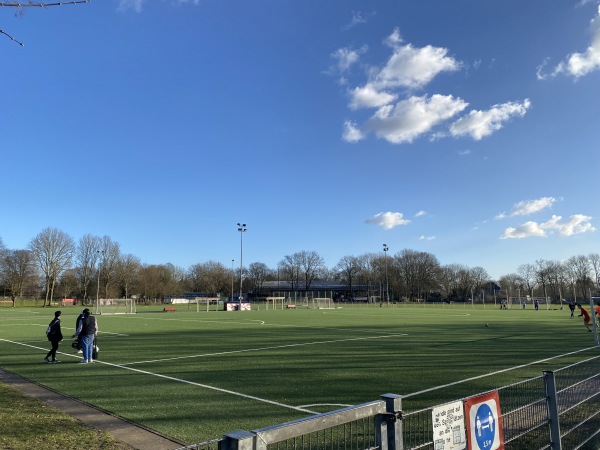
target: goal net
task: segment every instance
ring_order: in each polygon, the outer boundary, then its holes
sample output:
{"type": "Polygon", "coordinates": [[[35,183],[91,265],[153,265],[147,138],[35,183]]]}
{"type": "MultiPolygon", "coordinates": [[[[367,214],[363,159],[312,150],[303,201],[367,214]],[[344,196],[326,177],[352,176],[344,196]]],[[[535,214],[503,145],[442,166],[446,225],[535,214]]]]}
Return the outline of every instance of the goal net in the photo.
{"type": "Polygon", "coordinates": [[[135,299],[127,298],[129,299],[99,299],[96,303],[94,309],[94,314],[104,315],[111,314],[136,314],[136,304],[135,299]]]}
{"type": "Polygon", "coordinates": [[[329,298],[313,298],[312,300],[313,308],[320,309],[333,309],[333,304],[331,299],[329,298]]]}

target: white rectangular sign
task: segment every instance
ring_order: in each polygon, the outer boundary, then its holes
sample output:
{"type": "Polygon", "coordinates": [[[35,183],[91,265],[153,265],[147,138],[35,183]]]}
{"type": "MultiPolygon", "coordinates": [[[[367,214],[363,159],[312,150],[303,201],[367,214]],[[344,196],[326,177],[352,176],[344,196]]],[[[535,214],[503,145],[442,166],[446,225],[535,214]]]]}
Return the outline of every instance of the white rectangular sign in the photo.
{"type": "Polygon", "coordinates": [[[466,439],[464,416],[463,403],[460,401],[434,407],[432,411],[433,436],[434,450],[464,450],[467,444],[466,439]]]}

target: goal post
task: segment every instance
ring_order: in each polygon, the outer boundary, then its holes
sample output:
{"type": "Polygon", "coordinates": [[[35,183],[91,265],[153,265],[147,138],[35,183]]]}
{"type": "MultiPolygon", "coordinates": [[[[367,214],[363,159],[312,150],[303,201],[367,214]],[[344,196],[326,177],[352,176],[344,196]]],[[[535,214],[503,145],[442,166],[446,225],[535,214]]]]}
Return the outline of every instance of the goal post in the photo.
{"type": "Polygon", "coordinates": [[[333,309],[333,305],[332,300],[331,298],[313,298],[312,300],[313,306],[314,308],[319,309],[333,309]]]}
{"type": "Polygon", "coordinates": [[[136,314],[136,303],[135,299],[129,298],[124,299],[98,299],[95,303],[94,310],[94,314],[98,315],[119,314],[136,314]]]}
{"type": "Polygon", "coordinates": [[[285,297],[267,297],[266,300],[266,308],[268,311],[269,307],[269,303],[271,303],[272,307],[273,310],[277,309],[278,302],[280,305],[280,309],[284,309],[284,307],[285,297]]]}
{"type": "Polygon", "coordinates": [[[195,299],[190,301],[196,303],[196,312],[205,311],[207,312],[212,311],[219,311],[220,307],[219,302],[220,304],[220,297],[196,297],[195,299]]]}

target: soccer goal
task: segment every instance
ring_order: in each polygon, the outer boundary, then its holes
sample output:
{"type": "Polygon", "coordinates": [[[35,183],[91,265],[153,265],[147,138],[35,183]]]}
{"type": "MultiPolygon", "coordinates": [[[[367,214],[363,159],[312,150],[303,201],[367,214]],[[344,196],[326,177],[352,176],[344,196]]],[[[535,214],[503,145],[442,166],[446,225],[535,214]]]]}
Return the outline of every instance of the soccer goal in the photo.
{"type": "Polygon", "coordinates": [[[217,311],[222,310],[222,303],[220,297],[196,297],[195,299],[189,301],[196,303],[196,312],[205,311],[217,311]]]}
{"type": "Polygon", "coordinates": [[[135,299],[128,298],[126,299],[99,299],[95,304],[94,310],[94,314],[100,315],[117,314],[136,314],[136,304],[135,299]]]}
{"type": "Polygon", "coordinates": [[[284,309],[284,305],[285,297],[267,297],[266,300],[266,308],[268,311],[270,302],[272,304],[272,308],[273,310],[277,309],[277,305],[280,304],[280,309],[284,309]]]}
{"type": "Polygon", "coordinates": [[[313,308],[320,309],[333,309],[333,303],[331,298],[313,298],[312,300],[313,308]]]}

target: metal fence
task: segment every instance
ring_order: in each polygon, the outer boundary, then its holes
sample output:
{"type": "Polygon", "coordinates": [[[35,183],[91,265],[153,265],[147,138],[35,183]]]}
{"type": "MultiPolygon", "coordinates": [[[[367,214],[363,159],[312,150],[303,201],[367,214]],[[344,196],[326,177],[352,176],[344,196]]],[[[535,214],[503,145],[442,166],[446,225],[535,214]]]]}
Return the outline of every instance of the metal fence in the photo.
{"type": "MultiPolygon", "coordinates": [[[[403,396],[385,393],[379,400],[249,432],[240,430],[214,440],[185,447],[181,449],[198,450],[436,450],[433,434],[433,406],[409,412],[402,411],[403,396]]],[[[600,450],[600,356],[553,371],[545,371],[543,375],[497,389],[500,406],[505,450],[600,450]]]]}

